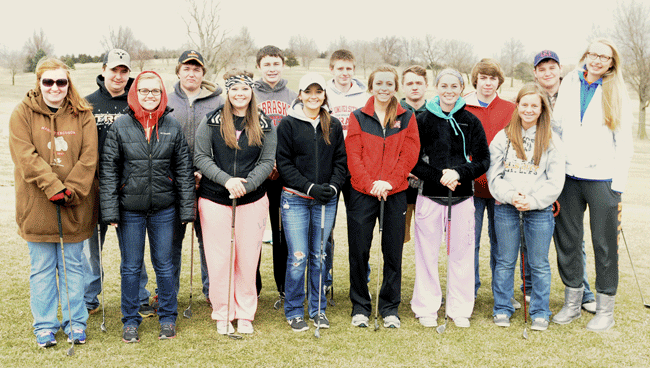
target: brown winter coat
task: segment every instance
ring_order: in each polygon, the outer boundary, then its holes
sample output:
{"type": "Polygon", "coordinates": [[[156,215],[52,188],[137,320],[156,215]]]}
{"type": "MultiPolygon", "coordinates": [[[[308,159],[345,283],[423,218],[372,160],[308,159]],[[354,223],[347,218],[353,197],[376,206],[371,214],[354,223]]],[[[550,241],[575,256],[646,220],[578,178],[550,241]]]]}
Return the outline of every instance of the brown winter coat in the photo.
{"type": "Polygon", "coordinates": [[[67,99],[56,113],[51,112],[38,90],[31,90],[23,100],[14,110],[10,119],[10,151],[15,166],[16,218],[19,229],[17,233],[28,242],[59,242],[56,206],[48,199],[65,188],[72,192],[72,196],[66,199],[66,204],[61,209],[64,242],[68,243],[79,242],[89,238],[97,221],[97,209],[95,205],[95,196],[97,192],[95,173],[98,160],[97,139],[97,130],[92,111],[83,111],[75,116],[67,99]],[[54,146],[56,150],[49,149],[54,146]]]}

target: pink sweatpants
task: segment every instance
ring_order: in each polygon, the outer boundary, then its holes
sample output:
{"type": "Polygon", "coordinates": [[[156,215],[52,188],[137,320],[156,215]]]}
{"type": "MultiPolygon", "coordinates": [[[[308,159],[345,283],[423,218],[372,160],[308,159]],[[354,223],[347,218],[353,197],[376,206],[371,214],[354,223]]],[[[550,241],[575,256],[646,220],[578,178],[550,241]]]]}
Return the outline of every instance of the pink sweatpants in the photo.
{"type": "MultiPolygon", "coordinates": [[[[442,243],[441,239],[446,232],[448,208],[435,202],[424,196],[418,195],[416,203],[415,216],[415,239],[414,243],[416,274],[413,296],[411,303],[411,307],[417,318],[424,317],[436,317],[441,304],[442,297],[438,267],[439,250],[442,243]]],[[[446,307],[446,314],[453,319],[459,317],[469,318],[473,312],[474,300],[474,210],[473,198],[468,199],[452,206],[450,241],[448,260],[448,269],[446,307]]]]}
{"type": "MultiPolygon", "coordinates": [[[[266,225],[268,213],[268,199],[266,195],[255,202],[237,206],[235,215],[234,260],[230,300],[230,321],[236,319],[253,320],[257,309],[256,271],[261,249],[263,235],[266,225]]],[[[230,269],[229,265],[231,242],[232,206],[221,205],[204,198],[199,198],[198,203],[201,220],[205,255],[210,283],[209,294],[213,309],[212,320],[226,320],[228,301],[228,283],[230,269]]]]}

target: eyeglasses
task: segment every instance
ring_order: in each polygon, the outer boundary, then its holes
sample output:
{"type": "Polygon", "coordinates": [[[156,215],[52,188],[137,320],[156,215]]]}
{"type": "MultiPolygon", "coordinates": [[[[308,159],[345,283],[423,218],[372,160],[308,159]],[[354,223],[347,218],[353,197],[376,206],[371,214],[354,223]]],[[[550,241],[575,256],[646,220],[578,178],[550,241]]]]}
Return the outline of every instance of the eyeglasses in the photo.
{"type": "Polygon", "coordinates": [[[138,93],[142,96],[147,96],[151,93],[153,96],[157,96],[161,95],[162,92],[161,89],[151,89],[153,90],[145,89],[138,89],[138,93]]]}
{"type": "Polygon", "coordinates": [[[66,87],[68,84],[68,80],[66,79],[59,79],[55,80],[47,78],[41,80],[41,84],[45,87],[49,88],[54,86],[52,85],[56,84],[58,88],[62,88],[66,87]]]}
{"type": "Polygon", "coordinates": [[[605,55],[601,55],[594,53],[590,52],[586,55],[590,58],[588,59],[594,60],[598,58],[601,62],[606,62],[612,59],[612,57],[610,56],[605,55]]]}

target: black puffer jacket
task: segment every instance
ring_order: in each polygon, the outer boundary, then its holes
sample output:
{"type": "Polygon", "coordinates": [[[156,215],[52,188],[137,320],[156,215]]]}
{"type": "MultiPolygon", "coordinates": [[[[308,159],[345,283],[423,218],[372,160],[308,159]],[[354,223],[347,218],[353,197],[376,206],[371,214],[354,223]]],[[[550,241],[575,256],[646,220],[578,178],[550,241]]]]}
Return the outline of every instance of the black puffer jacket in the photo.
{"type": "Polygon", "coordinates": [[[181,222],[195,221],[195,209],[193,168],[189,158],[188,147],[180,125],[169,113],[171,109],[167,108],[152,132],[150,142],[147,141],[143,127],[136,119],[132,110],[117,119],[109,129],[100,161],[100,197],[102,212],[102,222],[107,223],[117,223],[120,219],[120,211],[124,210],[149,213],[164,209],[174,204],[178,205],[181,222]]]}

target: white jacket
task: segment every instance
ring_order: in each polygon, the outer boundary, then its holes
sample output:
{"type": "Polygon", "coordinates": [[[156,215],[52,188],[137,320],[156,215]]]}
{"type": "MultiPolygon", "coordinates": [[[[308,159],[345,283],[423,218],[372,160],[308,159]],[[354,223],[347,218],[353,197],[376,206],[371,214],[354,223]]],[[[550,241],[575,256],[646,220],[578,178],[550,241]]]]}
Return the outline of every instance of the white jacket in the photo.
{"type": "Polygon", "coordinates": [[[561,139],[554,132],[548,148],[542,155],[538,166],[534,165],[533,156],[534,156],[536,125],[526,130],[522,130],[523,144],[527,160],[519,159],[511,142],[507,137],[504,130],[499,131],[490,145],[490,166],[487,175],[489,190],[496,200],[503,203],[511,204],[513,196],[517,193],[521,193],[532,198],[530,209],[535,210],[543,209],[549,206],[560,196],[565,180],[565,162],[561,139]]]}
{"type": "Polygon", "coordinates": [[[584,69],[578,68],[567,75],[562,82],[556,104],[553,111],[554,123],[554,130],[560,135],[563,142],[566,156],[566,174],[577,178],[591,180],[612,180],[611,189],[622,193],[626,185],[630,163],[633,153],[632,128],[632,115],[631,104],[628,96],[625,92],[621,94],[622,106],[620,124],[616,131],[611,131],[604,123],[602,100],[602,87],[598,86],[585,112],[581,123],[580,118],[580,74],[584,73],[584,69]]]}

